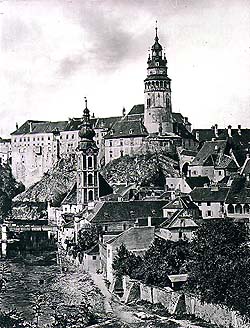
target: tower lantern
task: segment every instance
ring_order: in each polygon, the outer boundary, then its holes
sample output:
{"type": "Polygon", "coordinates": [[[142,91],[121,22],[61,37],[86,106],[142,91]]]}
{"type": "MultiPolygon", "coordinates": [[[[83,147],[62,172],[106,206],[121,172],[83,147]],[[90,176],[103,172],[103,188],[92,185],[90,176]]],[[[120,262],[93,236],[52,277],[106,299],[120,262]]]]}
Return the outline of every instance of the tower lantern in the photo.
{"type": "Polygon", "coordinates": [[[156,25],[155,32],[155,37],[153,46],[151,48],[151,55],[149,55],[147,62],[147,76],[144,82],[145,107],[144,118],[144,124],[150,134],[158,133],[163,135],[173,131],[172,115],[171,96],[171,80],[168,76],[167,71],[167,62],[165,54],[163,56],[163,50],[161,45],[159,42],[158,32],[158,28],[156,25]]]}

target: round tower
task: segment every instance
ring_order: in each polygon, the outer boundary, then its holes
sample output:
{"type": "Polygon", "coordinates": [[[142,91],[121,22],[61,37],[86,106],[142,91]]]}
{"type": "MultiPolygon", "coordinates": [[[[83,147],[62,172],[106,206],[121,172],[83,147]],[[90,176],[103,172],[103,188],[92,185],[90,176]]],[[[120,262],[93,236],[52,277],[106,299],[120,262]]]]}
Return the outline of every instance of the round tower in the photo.
{"type": "Polygon", "coordinates": [[[163,54],[162,46],[159,42],[157,25],[155,29],[156,30],[155,41],[151,49],[151,55],[149,52],[147,71],[147,77],[144,81],[145,110],[144,113],[144,124],[147,129],[148,133],[157,133],[163,135],[173,131],[172,113],[171,98],[171,80],[168,76],[167,71],[167,62],[165,54],[163,54]]]}
{"type": "Polygon", "coordinates": [[[97,160],[98,152],[98,148],[94,140],[95,133],[92,127],[90,120],[90,113],[87,107],[87,100],[85,97],[85,108],[83,112],[82,124],[79,133],[80,140],[78,145],[77,152],[77,205],[85,205],[89,202],[96,201],[99,197],[99,176],[97,160]]]}

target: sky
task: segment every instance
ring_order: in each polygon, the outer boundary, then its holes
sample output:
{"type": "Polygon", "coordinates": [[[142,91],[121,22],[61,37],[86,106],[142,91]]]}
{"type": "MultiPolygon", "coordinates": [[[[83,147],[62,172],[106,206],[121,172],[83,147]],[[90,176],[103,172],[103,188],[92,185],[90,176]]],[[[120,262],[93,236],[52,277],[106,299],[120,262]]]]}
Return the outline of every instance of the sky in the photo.
{"type": "Polygon", "coordinates": [[[146,76],[148,50],[154,42],[156,19],[158,23],[158,33],[160,41],[166,52],[169,76],[172,80],[172,107],[174,112],[179,112],[188,117],[194,128],[209,128],[216,123],[221,127],[242,125],[250,128],[249,106],[250,102],[250,1],[246,0],[0,0],[0,136],[5,137],[15,130],[16,122],[20,125],[28,119],[59,121],[81,116],[84,105],[84,97],[88,98],[88,108],[98,117],[116,116],[121,115],[123,106],[128,112],[134,104],[144,103],[144,80],[146,76]]]}

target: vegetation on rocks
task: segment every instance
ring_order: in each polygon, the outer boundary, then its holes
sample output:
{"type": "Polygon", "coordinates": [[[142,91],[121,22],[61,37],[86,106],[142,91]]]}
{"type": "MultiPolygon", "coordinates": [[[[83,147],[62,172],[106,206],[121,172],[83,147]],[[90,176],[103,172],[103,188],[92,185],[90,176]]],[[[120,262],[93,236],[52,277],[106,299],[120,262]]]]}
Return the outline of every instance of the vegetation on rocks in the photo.
{"type": "Polygon", "coordinates": [[[118,183],[116,182],[125,183],[135,183],[142,186],[147,186],[151,184],[157,186],[164,186],[166,176],[177,177],[179,173],[175,167],[177,163],[166,155],[154,153],[148,153],[146,154],[137,155],[131,156],[127,155],[114,160],[108,163],[102,170],[102,174],[109,183],[118,183]]]}
{"type": "Polygon", "coordinates": [[[65,157],[60,159],[48,172],[44,174],[41,180],[30,187],[26,191],[15,197],[14,201],[17,202],[19,201],[24,202],[35,202],[40,203],[50,201],[55,206],[60,203],[60,202],[72,188],[76,180],[76,162],[73,156],[69,157],[65,157]]]}

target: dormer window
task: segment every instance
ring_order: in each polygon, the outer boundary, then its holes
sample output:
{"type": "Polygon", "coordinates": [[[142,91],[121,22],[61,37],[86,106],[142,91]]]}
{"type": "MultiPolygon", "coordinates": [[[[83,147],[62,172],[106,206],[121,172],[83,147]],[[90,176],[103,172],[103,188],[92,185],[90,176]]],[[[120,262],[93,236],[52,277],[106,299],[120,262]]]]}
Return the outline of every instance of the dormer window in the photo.
{"type": "Polygon", "coordinates": [[[112,128],[110,131],[110,135],[113,135],[114,131],[112,128]]]}
{"type": "Polygon", "coordinates": [[[133,134],[133,129],[130,129],[129,132],[129,134],[133,134]]]}

